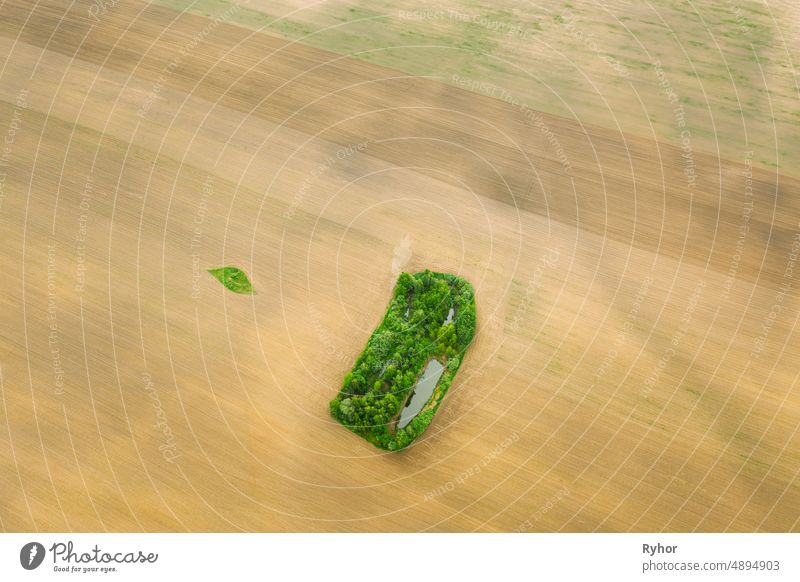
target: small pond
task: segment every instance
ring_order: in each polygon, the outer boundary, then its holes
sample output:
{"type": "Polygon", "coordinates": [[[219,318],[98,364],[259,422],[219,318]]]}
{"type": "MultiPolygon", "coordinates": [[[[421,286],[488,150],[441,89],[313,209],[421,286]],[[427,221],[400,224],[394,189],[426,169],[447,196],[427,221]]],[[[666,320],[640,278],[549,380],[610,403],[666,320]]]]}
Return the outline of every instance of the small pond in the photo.
{"type": "Polygon", "coordinates": [[[397,427],[402,429],[409,424],[413,419],[423,408],[430,398],[445,368],[438,360],[432,358],[426,367],[421,378],[417,383],[411,396],[401,413],[397,427]]]}

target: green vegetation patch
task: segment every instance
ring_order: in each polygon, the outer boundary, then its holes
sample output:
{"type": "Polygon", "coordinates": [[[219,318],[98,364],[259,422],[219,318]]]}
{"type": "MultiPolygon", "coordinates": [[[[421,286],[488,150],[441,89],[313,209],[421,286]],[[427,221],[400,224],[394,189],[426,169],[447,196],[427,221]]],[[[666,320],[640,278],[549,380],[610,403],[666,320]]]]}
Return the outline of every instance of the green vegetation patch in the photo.
{"type": "Polygon", "coordinates": [[[393,296],[382,322],[372,334],[350,372],[346,375],[340,392],[330,403],[330,410],[333,417],[349,429],[378,447],[389,450],[399,450],[406,447],[425,431],[454,378],[464,355],[475,334],[476,312],[473,287],[459,276],[426,271],[412,275],[403,272],[397,281],[393,296]],[[430,398],[417,415],[403,428],[397,427],[401,412],[412,399],[418,381],[429,362],[435,358],[445,367],[430,398]]]}
{"type": "Polygon", "coordinates": [[[235,267],[228,266],[220,268],[210,269],[207,271],[222,283],[228,289],[233,292],[241,294],[254,294],[255,291],[247,276],[243,271],[235,267]]]}

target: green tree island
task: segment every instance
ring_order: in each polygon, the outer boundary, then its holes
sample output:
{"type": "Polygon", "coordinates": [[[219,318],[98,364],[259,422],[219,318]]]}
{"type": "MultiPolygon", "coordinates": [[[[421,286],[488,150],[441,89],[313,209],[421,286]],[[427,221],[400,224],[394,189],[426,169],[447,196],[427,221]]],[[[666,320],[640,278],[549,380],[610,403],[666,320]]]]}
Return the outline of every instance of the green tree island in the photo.
{"type": "Polygon", "coordinates": [[[331,415],[346,427],[380,448],[394,451],[405,448],[426,430],[453,380],[476,330],[476,311],[473,286],[458,276],[427,271],[414,274],[403,273],[399,276],[392,298],[382,322],[372,334],[350,372],[346,374],[340,392],[330,403],[331,415]],[[402,411],[411,401],[421,375],[432,360],[436,360],[444,367],[432,394],[418,413],[403,427],[399,421],[402,411]]]}

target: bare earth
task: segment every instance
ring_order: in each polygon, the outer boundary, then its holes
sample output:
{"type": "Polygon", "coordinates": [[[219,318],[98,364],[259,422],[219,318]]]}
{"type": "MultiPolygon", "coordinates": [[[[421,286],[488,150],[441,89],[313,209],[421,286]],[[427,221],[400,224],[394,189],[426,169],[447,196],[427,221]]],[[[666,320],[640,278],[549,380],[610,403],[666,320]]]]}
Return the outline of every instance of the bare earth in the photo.
{"type": "MultiPolygon", "coordinates": [[[[747,152],[723,160],[679,139],[669,143],[543,112],[455,86],[168,8],[125,0],[90,19],[93,3],[11,0],[0,5],[0,230],[3,234],[0,335],[0,528],[9,531],[419,531],[763,531],[800,531],[800,397],[797,388],[800,184],[747,152]],[[479,334],[431,428],[412,448],[397,455],[376,450],[329,418],[327,404],[383,313],[397,272],[426,269],[458,273],[476,286],[479,334]],[[226,264],[247,270],[257,295],[232,295],[204,271],[226,264]]],[[[650,98],[664,106],[666,96],[653,87],[650,98]]]]}

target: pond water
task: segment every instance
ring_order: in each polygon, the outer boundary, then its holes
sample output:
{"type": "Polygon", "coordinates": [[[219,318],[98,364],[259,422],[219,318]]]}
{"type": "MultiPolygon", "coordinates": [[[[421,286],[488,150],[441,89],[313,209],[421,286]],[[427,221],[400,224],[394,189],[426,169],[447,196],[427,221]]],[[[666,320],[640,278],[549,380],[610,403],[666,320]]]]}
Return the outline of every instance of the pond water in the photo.
{"type": "Polygon", "coordinates": [[[438,360],[432,358],[425,369],[422,376],[416,385],[413,393],[401,413],[397,428],[403,428],[409,424],[413,419],[423,408],[430,398],[445,368],[438,360]]]}

